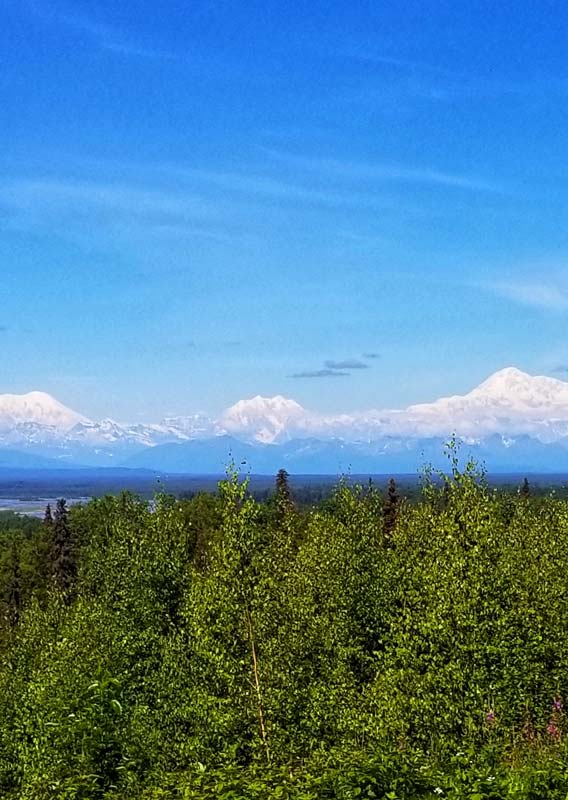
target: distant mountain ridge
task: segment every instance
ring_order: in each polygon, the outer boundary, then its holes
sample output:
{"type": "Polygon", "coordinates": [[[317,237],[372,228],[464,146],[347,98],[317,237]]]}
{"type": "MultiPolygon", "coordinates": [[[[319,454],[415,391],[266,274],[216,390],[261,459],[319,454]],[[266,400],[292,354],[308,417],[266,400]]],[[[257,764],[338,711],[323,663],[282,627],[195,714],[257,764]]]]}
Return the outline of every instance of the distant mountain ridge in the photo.
{"type": "Polygon", "coordinates": [[[279,395],[269,398],[258,396],[235,403],[216,420],[200,414],[167,418],[156,424],[123,425],[111,420],[93,421],[40,391],[21,395],[0,395],[0,464],[46,463],[63,465],[124,466],[187,472],[221,471],[233,454],[236,460],[245,460],[254,471],[272,471],[280,465],[297,472],[380,471],[386,470],[413,471],[427,456],[431,460],[440,455],[445,441],[454,433],[463,440],[470,453],[486,461],[490,469],[511,470],[533,466],[542,471],[568,470],[568,382],[544,376],[532,376],[511,366],[495,373],[465,395],[451,396],[397,410],[375,410],[326,416],[304,408],[294,400],[279,395]]]}

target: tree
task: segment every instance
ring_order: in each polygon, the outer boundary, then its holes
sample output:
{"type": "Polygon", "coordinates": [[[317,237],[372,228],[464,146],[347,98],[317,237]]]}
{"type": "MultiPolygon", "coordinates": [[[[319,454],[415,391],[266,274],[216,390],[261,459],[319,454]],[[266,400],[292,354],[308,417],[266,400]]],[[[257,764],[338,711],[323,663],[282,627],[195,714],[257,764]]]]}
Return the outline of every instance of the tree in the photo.
{"type": "Polygon", "coordinates": [[[525,477],[521,486],[519,489],[519,494],[521,498],[526,499],[530,497],[531,493],[530,486],[527,478],[525,477]]]}
{"type": "Polygon", "coordinates": [[[12,543],[11,553],[10,574],[10,578],[7,589],[8,620],[11,627],[15,626],[19,623],[22,601],[22,578],[20,560],[20,553],[17,541],[15,539],[12,543]]]}
{"type": "Polygon", "coordinates": [[[387,492],[387,498],[383,507],[384,531],[386,536],[390,536],[394,530],[396,523],[399,501],[400,499],[398,494],[395,480],[392,477],[389,481],[387,492]]]}
{"type": "Polygon", "coordinates": [[[283,514],[292,509],[294,505],[291,491],[289,483],[289,474],[285,469],[281,468],[276,475],[276,490],[275,495],[276,505],[280,512],[283,514]]]}
{"type": "Polygon", "coordinates": [[[48,503],[46,507],[43,520],[43,524],[47,527],[51,527],[53,524],[53,517],[51,509],[51,505],[48,503]]]}
{"type": "Polygon", "coordinates": [[[68,511],[65,499],[59,499],[57,503],[52,529],[51,556],[51,571],[53,583],[67,604],[71,600],[77,573],[76,552],[74,537],[68,521],[68,511]]]}

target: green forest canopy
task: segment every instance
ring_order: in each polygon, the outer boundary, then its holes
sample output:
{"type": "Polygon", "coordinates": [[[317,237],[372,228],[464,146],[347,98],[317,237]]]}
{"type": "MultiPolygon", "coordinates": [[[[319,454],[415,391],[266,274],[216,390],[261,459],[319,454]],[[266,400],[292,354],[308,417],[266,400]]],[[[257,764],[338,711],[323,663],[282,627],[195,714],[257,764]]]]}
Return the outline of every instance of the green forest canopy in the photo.
{"type": "Polygon", "coordinates": [[[410,504],[392,485],[384,490],[340,484],[331,498],[309,509],[297,508],[285,473],[279,473],[276,493],[263,503],[253,499],[235,473],[220,484],[218,494],[200,494],[186,500],[160,495],[151,504],[130,494],[100,499],[68,511],[63,501],[45,523],[0,514],[2,624],[0,674],[0,794],[7,799],[98,798],[415,798],[566,798],[568,783],[564,698],[568,696],[568,503],[553,496],[534,498],[528,486],[514,495],[489,488],[473,464],[460,470],[454,458],[451,474],[434,481],[426,474],[420,498],[410,504]]]}

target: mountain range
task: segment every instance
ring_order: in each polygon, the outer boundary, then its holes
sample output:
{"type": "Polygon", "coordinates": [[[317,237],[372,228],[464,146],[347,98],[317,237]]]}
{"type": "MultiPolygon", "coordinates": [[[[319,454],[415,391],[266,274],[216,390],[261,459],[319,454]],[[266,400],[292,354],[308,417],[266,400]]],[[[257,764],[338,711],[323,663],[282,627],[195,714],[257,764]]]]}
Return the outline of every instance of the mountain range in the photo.
{"type": "Polygon", "coordinates": [[[58,467],[103,466],[142,468],[168,472],[221,473],[229,461],[244,462],[256,473],[274,472],[282,466],[297,474],[413,472],[425,461],[439,467],[447,463],[443,454],[444,443],[454,434],[463,441],[463,452],[485,463],[489,471],[568,472],[568,382],[543,376],[532,376],[511,366],[495,373],[470,392],[396,410],[381,409],[327,416],[304,408],[294,400],[279,395],[271,398],[258,396],[237,402],[216,419],[199,414],[167,418],[156,424],[121,424],[109,419],[95,421],[64,406],[48,394],[36,391],[24,395],[0,394],[0,467],[58,467]]]}

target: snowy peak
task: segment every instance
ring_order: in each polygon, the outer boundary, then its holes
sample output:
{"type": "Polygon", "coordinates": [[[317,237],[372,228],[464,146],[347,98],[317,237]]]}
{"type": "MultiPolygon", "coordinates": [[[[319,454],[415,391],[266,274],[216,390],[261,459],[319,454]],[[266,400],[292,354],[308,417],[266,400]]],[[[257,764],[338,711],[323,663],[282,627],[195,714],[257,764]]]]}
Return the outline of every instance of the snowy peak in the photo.
{"type": "Polygon", "coordinates": [[[536,380],[535,377],[515,367],[511,366],[497,371],[491,375],[477,387],[472,391],[477,391],[489,393],[494,392],[511,391],[520,385],[524,386],[536,380]]]}
{"type": "Polygon", "coordinates": [[[468,395],[473,398],[484,397],[517,410],[522,411],[535,409],[568,410],[568,383],[545,376],[532,376],[513,367],[509,367],[493,374],[468,395]]]}
{"type": "Polygon", "coordinates": [[[228,409],[224,415],[236,414],[234,415],[246,414],[255,415],[268,413],[291,414],[302,413],[304,410],[301,405],[292,399],[277,395],[270,398],[257,395],[255,397],[239,401],[228,409]]]}
{"type": "Polygon", "coordinates": [[[88,421],[85,417],[66,407],[50,395],[39,391],[33,391],[26,394],[20,395],[8,394],[0,395],[0,427],[5,429],[24,424],[33,424],[52,427],[64,431],[70,429],[79,423],[88,421]]]}
{"type": "Polygon", "coordinates": [[[231,434],[243,434],[247,437],[259,442],[270,443],[287,436],[288,430],[296,425],[307,413],[302,406],[293,400],[279,395],[269,398],[258,396],[238,402],[225,411],[220,421],[221,427],[231,434]]]}
{"type": "Polygon", "coordinates": [[[462,437],[478,438],[493,435],[530,435],[544,442],[558,441],[568,435],[568,383],[544,376],[533,376],[512,367],[496,372],[467,394],[441,398],[431,403],[410,406],[401,416],[403,434],[417,436],[431,435],[446,436],[452,432],[462,437]]]}
{"type": "Polygon", "coordinates": [[[531,417],[540,416],[544,419],[559,417],[568,419],[568,383],[544,376],[532,376],[514,367],[509,367],[496,372],[467,394],[442,398],[432,403],[411,406],[406,410],[410,413],[432,415],[445,414],[458,419],[464,415],[474,414],[485,416],[491,414],[500,416],[505,415],[531,417]]]}

